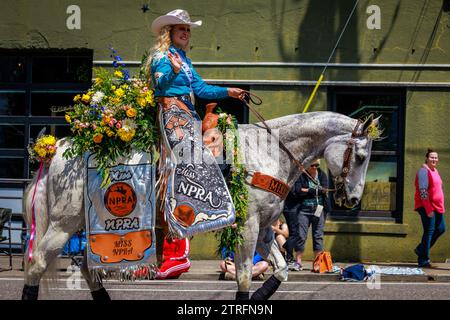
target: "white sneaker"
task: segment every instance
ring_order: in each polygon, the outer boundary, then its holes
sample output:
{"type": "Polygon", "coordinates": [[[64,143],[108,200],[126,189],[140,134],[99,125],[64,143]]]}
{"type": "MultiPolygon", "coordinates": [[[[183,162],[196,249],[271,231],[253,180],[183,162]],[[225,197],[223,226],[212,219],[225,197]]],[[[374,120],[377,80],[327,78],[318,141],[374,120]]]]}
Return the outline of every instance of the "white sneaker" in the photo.
{"type": "Polygon", "coordinates": [[[302,271],[303,269],[302,265],[297,262],[293,261],[295,262],[290,262],[288,265],[288,270],[295,271],[302,271]]]}

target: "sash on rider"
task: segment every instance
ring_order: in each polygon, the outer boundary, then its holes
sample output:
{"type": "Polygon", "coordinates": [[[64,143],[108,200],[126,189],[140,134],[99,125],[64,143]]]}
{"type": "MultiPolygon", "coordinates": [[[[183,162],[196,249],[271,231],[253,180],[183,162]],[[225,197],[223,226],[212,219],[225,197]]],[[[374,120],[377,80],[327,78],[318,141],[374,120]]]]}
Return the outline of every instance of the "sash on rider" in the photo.
{"type": "Polygon", "coordinates": [[[220,169],[209,149],[203,145],[201,131],[201,123],[189,100],[178,97],[159,98],[159,120],[162,139],[160,170],[161,178],[160,193],[165,219],[168,224],[171,235],[178,238],[184,238],[197,233],[219,229],[232,224],[235,219],[235,211],[231,196],[220,169]]]}
{"type": "Polygon", "coordinates": [[[116,166],[111,167],[109,172],[110,184],[104,189],[100,188],[102,180],[95,166],[95,154],[86,154],[87,174],[85,188],[85,202],[86,222],[87,250],[88,265],[89,269],[103,276],[114,277],[124,280],[135,279],[137,274],[141,278],[151,278],[154,274],[154,265],[149,261],[156,249],[154,228],[155,222],[155,167],[153,163],[153,155],[145,153],[132,153],[128,159],[121,159],[116,166]]]}

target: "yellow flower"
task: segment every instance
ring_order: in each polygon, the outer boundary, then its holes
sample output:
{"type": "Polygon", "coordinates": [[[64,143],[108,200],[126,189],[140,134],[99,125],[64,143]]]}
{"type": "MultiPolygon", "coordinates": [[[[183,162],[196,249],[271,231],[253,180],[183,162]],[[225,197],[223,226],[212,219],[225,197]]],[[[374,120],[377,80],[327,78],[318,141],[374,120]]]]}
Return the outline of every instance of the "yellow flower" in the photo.
{"type": "Polygon", "coordinates": [[[109,99],[112,104],[119,104],[121,102],[121,98],[117,97],[110,97],[109,99]]]}
{"type": "Polygon", "coordinates": [[[115,76],[121,78],[123,77],[123,73],[120,71],[116,70],[114,73],[115,76]]]}
{"type": "Polygon", "coordinates": [[[95,79],[95,85],[100,85],[103,81],[101,78],[97,77],[95,79]]]}
{"type": "Polygon", "coordinates": [[[141,107],[145,107],[146,103],[146,102],[145,98],[139,97],[138,96],[137,101],[138,105],[141,107]]]}
{"type": "Polygon", "coordinates": [[[152,95],[147,95],[145,98],[146,103],[152,105],[153,105],[153,101],[154,103],[152,95]]]}
{"type": "Polygon", "coordinates": [[[74,102],[78,102],[81,98],[82,97],[78,94],[79,95],[76,95],[73,99],[74,102]]]}
{"type": "Polygon", "coordinates": [[[46,150],[42,148],[40,148],[36,146],[34,149],[37,153],[40,156],[38,157],[44,158],[46,155],[46,150]]]}
{"type": "Polygon", "coordinates": [[[51,145],[55,145],[56,143],[56,138],[54,136],[50,135],[48,135],[41,137],[37,142],[37,144],[39,144],[43,146],[51,145]]]}
{"type": "Polygon", "coordinates": [[[101,133],[98,133],[94,135],[93,140],[96,144],[97,142],[97,144],[102,142],[103,136],[101,133]]]}
{"type": "Polygon", "coordinates": [[[111,87],[112,90],[116,90],[116,86],[114,85],[112,86],[111,87]]]}
{"type": "Polygon", "coordinates": [[[122,88],[118,88],[120,89],[115,90],[115,95],[120,98],[122,98],[125,94],[124,90],[122,88]]]}
{"type": "Polygon", "coordinates": [[[128,130],[124,128],[120,128],[117,133],[120,139],[125,142],[128,142],[132,140],[135,134],[135,129],[132,129],[128,130]]]}
{"type": "Polygon", "coordinates": [[[136,109],[132,108],[131,108],[126,111],[126,115],[131,118],[135,117],[137,113],[136,109]]]}
{"type": "Polygon", "coordinates": [[[87,103],[85,104],[89,103],[90,99],[91,99],[90,95],[86,94],[83,94],[82,99],[81,97],[82,102],[87,103]]]}
{"type": "Polygon", "coordinates": [[[65,118],[66,122],[71,123],[71,117],[67,114],[66,113],[65,118]]]}
{"type": "Polygon", "coordinates": [[[114,134],[114,133],[111,129],[107,128],[105,131],[105,133],[106,133],[108,137],[112,137],[114,134]]]}

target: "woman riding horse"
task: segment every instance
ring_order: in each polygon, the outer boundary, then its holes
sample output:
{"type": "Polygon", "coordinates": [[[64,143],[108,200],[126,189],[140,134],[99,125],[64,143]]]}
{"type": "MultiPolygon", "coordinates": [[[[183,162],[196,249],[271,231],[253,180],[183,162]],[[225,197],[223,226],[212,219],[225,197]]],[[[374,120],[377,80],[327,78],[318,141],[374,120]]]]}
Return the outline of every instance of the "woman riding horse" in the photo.
{"type": "MultiPolygon", "coordinates": [[[[175,183],[171,186],[174,190],[170,193],[169,179],[174,172],[195,171],[196,167],[192,165],[192,157],[179,162],[178,158],[192,156],[193,152],[176,152],[182,148],[186,148],[190,151],[202,144],[202,140],[197,138],[195,134],[195,121],[201,121],[195,110],[194,95],[206,99],[223,99],[229,97],[244,99],[245,91],[239,88],[228,88],[209,85],[205,83],[197,73],[186,53],[191,35],[191,28],[201,26],[201,21],[191,22],[188,11],[177,9],[155,19],[152,24],[152,31],[158,35],[157,43],[152,49],[148,59],[144,66],[144,71],[149,75],[155,91],[155,96],[158,103],[158,115],[162,137],[162,159],[159,170],[161,176],[159,193],[161,201],[161,209],[166,215],[166,220],[174,222],[169,225],[170,232],[182,238],[187,235],[176,231],[172,225],[180,224],[179,229],[188,227],[195,221],[195,212],[207,212],[210,217],[222,213],[226,210],[233,214],[232,205],[206,209],[197,207],[193,195],[181,194],[180,188],[184,184],[179,174],[174,175],[175,183]],[[178,161],[172,161],[174,156],[178,161]],[[189,162],[189,167],[184,166],[189,162]]],[[[214,164],[205,168],[200,176],[208,176],[209,180],[221,175],[219,167],[214,164]]],[[[213,157],[207,150],[203,155],[201,162],[207,162],[210,157],[212,161],[213,157]]],[[[225,181],[220,177],[222,188],[226,190],[225,181]]],[[[220,203],[230,203],[230,201],[216,201],[220,203]]],[[[199,193],[194,193],[196,197],[199,193]]]]}

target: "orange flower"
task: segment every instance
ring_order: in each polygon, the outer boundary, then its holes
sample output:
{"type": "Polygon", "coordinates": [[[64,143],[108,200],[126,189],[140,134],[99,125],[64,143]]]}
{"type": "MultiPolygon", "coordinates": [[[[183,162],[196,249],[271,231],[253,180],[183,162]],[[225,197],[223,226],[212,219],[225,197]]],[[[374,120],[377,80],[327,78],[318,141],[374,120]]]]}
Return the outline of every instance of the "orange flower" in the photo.
{"type": "Polygon", "coordinates": [[[96,144],[97,142],[97,144],[102,142],[103,136],[101,133],[98,133],[94,135],[93,140],[96,144]]]}
{"type": "Polygon", "coordinates": [[[130,108],[126,111],[126,115],[131,118],[135,117],[137,113],[136,109],[132,108],[130,108]]]}

